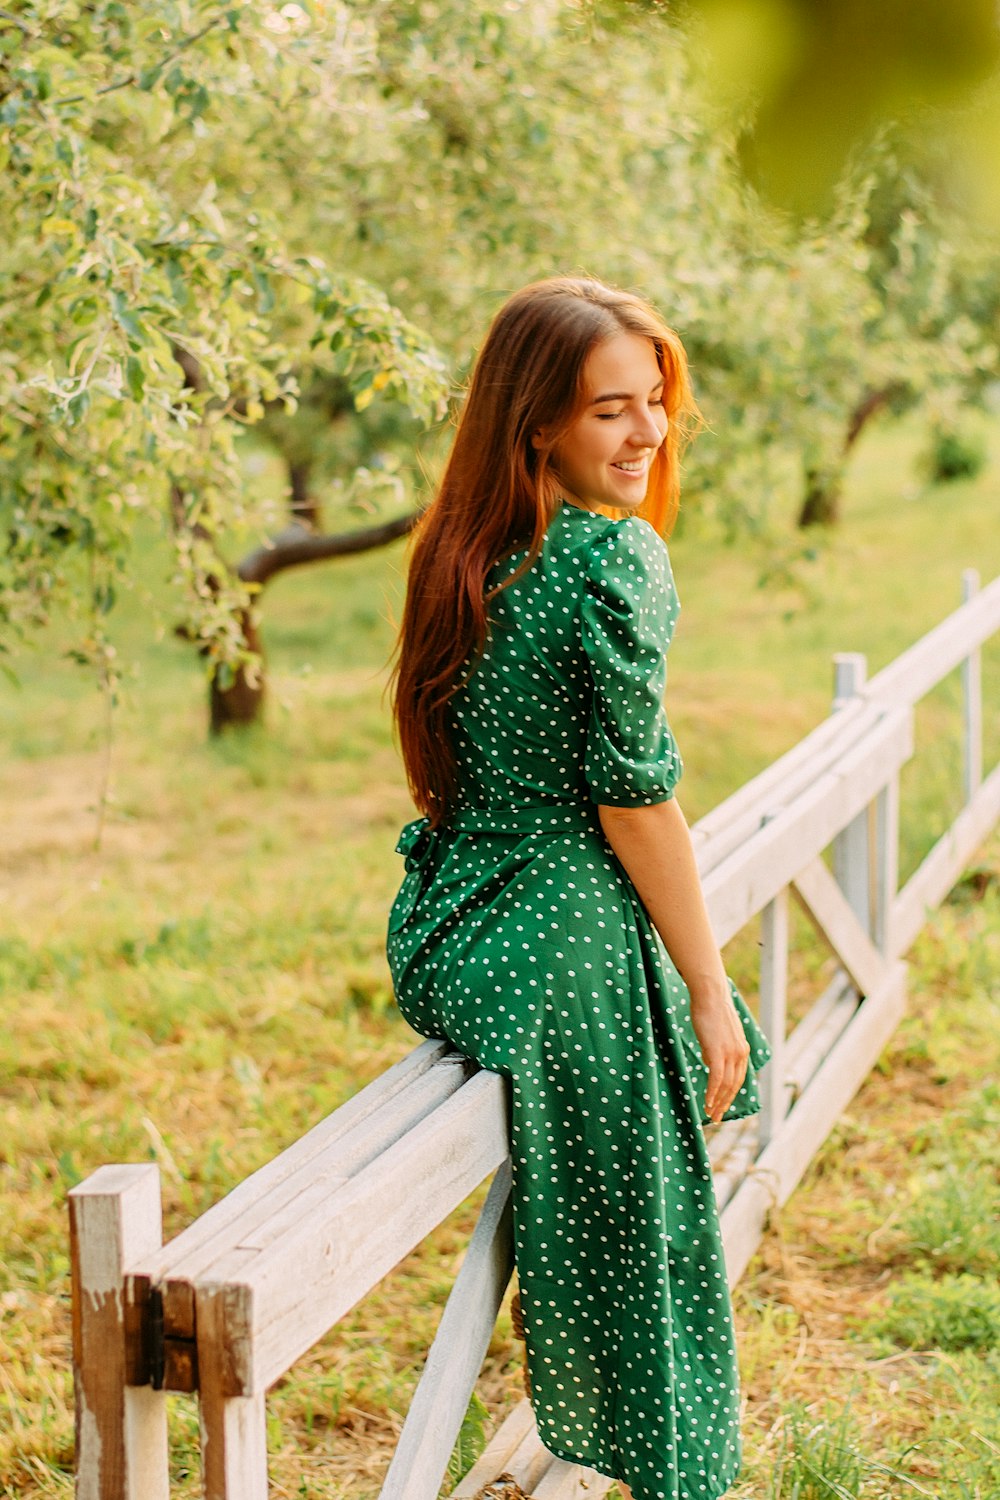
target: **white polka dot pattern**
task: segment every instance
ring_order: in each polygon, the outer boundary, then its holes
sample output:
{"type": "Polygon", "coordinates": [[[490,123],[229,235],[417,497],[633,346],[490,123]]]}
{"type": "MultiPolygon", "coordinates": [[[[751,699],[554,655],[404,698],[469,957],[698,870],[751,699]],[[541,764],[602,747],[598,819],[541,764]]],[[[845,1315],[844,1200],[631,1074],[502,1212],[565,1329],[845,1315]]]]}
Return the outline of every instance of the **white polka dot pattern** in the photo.
{"type": "MultiPolygon", "coordinates": [[[[616,522],[564,502],[550,525],[541,554],[526,574],[491,600],[488,647],[453,702],[452,732],[459,764],[459,807],[452,826],[432,834],[423,818],[406,825],[397,848],[406,855],[406,873],[390,914],[387,951],[400,1011],[419,1035],[441,1037],[505,1078],[510,1115],[515,1250],[535,1414],[541,1440],[552,1453],[628,1482],[636,1500],[713,1500],[730,1486],[739,1468],[738,1379],[725,1265],[702,1124],[705,1072],[690,1020],[687,991],[598,822],[596,804],[637,805],[670,797],[682,765],[663,711],[664,659],[678,609],[665,545],[638,517],[616,522]]],[[[747,1079],[725,1118],[737,1118],[760,1109],[756,1071],[770,1056],[766,1040],[734,987],[732,994],[752,1049],[747,1079]]],[[[524,551],[499,562],[489,583],[511,576],[524,551]]]]}

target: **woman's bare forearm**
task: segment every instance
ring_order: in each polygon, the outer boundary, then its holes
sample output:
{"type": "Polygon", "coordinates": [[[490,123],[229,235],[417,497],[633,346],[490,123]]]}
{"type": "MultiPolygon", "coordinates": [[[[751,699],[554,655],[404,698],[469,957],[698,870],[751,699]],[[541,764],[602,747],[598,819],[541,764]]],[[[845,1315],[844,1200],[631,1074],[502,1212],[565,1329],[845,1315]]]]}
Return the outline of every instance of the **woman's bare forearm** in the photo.
{"type": "Polygon", "coordinates": [[[708,1073],[705,1106],[710,1119],[720,1121],[742,1085],[748,1064],[749,1046],[733,1001],[722,960],[709,920],[688,827],[677,802],[673,800],[632,809],[599,805],[599,816],[605,836],[630,878],[690,995],[691,1019],[708,1073]]]}
{"type": "Polygon", "coordinates": [[[661,803],[629,808],[599,806],[599,815],[604,833],[635,887],[674,964],[691,993],[692,999],[729,998],[728,982],[707,913],[688,825],[675,798],[661,803]]]}

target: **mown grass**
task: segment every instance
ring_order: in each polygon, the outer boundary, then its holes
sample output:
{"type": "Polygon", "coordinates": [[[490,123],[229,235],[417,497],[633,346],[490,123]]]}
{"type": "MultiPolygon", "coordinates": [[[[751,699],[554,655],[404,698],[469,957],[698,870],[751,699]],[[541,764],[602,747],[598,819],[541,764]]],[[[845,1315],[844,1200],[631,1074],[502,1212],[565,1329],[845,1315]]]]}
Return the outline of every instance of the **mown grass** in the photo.
{"type": "MultiPolygon", "coordinates": [[[[151,608],[164,599],[162,546],[150,537],[138,596],[125,602],[117,627],[120,649],[143,663],[115,716],[110,792],[101,847],[94,847],[105,730],[103,707],[86,679],[51,650],[21,658],[22,690],[4,690],[0,719],[4,773],[0,956],[0,1495],[69,1495],[72,1457],[65,1192],[102,1162],[153,1159],[161,1165],[168,1236],[416,1043],[394,1007],[382,947],[385,915],[400,874],[394,836],[411,813],[381,691],[405,564],[400,549],[278,579],[264,600],[271,697],[264,731],[209,744],[198,659],[165,628],[155,636],[151,608]]],[[[998,853],[995,845],[980,857],[980,876],[935,918],[916,949],[909,1019],[772,1230],[738,1297],[747,1394],[747,1486],[738,1493],[787,1500],[829,1435],[849,1431],[869,1466],[850,1481],[863,1496],[900,1493],[876,1466],[898,1467],[944,1500],[986,1500],[997,1471],[988,1443],[997,1372],[995,1350],[901,1347],[892,1342],[902,1327],[936,1329],[956,1276],[995,1277],[997,1246],[981,1206],[995,1179],[985,1144],[996,1124],[996,1038],[998,853]],[[922,1312],[888,1295],[896,1285],[936,1289],[922,1312]]],[[[695,819],[820,720],[828,710],[832,650],[865,650],[875,671],[954,607],[962,566],[1000,573],[997,461],[980,480],[900,494],[922,436],[914,426],[878,429],[859,451],[848,488],[845,524],[797,589],[759,588],[760,555],[713,542],[693,519],[671,549],[684,607],[671,659],[669,710],[687,762],[682,801],[695,819]]],[[[374,1496],[486,1185],[280,1382],[269,1404],[275,1494],[374,1496]]],[[[928,751],[906,771],[903,863],[910,868],[959,805],[959,702],[954,678],[922,708],[918,731],[928,751]]],[[[519,1351],[502,1312],[478,1390],[494,1416],[519,1397],[519,1351]]],[[[197,1494],[197,1416],[190,1401],[172,1402],[176,1494],[197,1494]]],[[[826,960],[801,927],[793,996],[800,1008],[821,984],[826,960]]],[[[989,699],[988,755],[1000,752],[1000,653],[983,661],[989,699]]],[[[751,931],[728,954],[733,972],[751,993],[757,955],[751,931]]]]}

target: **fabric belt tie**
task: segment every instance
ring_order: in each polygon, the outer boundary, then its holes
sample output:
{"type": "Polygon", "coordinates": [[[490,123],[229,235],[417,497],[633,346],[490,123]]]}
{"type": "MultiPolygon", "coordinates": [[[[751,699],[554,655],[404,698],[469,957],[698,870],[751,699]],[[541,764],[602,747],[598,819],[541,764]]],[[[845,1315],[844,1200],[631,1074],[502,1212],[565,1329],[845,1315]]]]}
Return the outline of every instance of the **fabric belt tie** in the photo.
{"type": "Polygon", "coordinates": [[[407,872],[421,868],[437,844],[439,836],[453,833],[518,834],[599,831],[600,827],[596,804],[578,803],[552,804],[503,809],[463,809],[454,813],[448,821],[437,829],[430,829],[428,817],[422,817],[405,824],[396,846],[396,852],[405,855],[405,868],[407,872]]]}

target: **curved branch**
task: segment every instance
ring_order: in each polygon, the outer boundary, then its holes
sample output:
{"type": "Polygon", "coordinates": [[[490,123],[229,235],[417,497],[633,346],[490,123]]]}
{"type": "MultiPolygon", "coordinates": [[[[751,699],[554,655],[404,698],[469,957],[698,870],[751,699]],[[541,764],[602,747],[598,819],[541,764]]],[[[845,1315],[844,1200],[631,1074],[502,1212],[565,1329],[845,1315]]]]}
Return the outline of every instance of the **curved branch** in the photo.
{"type": "Polygon", "coordinates": [[[290,526],[267,543],[246,556],[235,570],[242,581],[263,586],[275,575],[290,568],[369,550],[385,545],[411,531],[422,513],[419,509],[380,525],[343,533],[316,534],[299,525],[290,526]]]}

